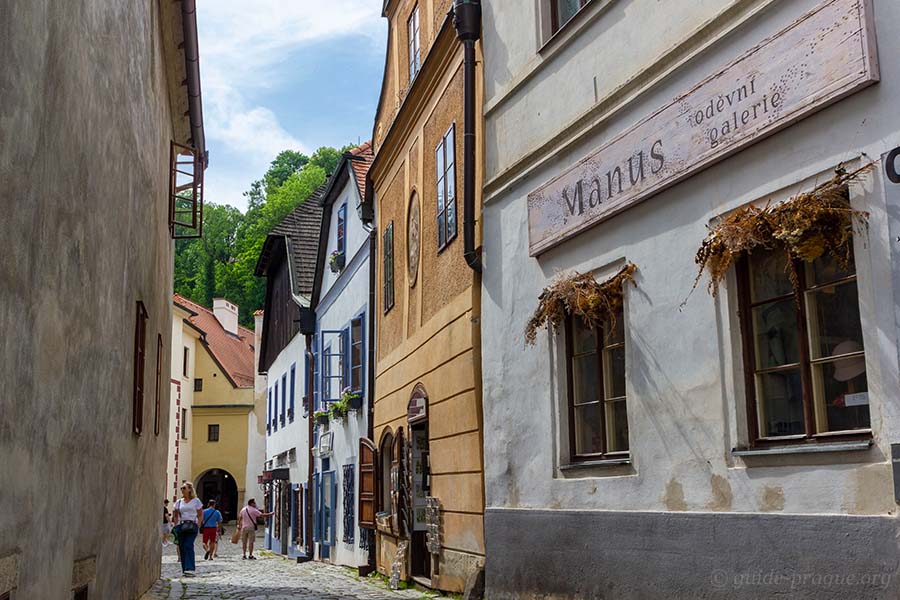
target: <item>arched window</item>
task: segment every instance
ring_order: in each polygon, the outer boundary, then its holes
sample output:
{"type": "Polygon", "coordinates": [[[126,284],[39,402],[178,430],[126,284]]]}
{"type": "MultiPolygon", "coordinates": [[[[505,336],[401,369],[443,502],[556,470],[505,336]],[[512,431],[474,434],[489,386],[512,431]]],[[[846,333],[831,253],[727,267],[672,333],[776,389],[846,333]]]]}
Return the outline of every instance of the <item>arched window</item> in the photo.
{"type": "Polygon", "coordinates": [[[391,471],[393,455],[393,448],[394,438],[389,429],[383,435],[379,450],[379,454],[381,487],[381,492],[379,508],[380,511],[391,511],[391,471]]]}

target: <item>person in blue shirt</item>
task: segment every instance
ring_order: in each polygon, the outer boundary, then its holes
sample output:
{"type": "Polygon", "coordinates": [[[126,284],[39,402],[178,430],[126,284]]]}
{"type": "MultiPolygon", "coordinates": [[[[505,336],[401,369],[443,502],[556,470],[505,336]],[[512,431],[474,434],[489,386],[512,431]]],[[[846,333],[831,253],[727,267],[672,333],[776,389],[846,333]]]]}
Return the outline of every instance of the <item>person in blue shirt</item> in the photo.
{"type": "Polygon", "coordinates": [[[218,535],[223,519],[222,514],[216,508],[216,500],[209,500],[207,508],[203,510],[203,514],[201,522],[202,538],[203,547],[205,551],[205,560],[211,560],[216,552],[218,535]]]}

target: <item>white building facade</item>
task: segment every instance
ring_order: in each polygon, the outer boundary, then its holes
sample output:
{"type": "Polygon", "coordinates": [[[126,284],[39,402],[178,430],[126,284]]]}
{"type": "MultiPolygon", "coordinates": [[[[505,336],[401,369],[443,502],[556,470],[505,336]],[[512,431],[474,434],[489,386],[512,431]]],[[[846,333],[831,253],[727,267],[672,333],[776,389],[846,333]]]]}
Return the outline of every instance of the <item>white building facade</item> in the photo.
{"type": "Polygon", "coordinates": [[[314,431],[315,462],[314,475],[314,519],[313,528],[317,558],[350,567],[366,566],[369,557],[370,531],[359,529],[358,501],[359,481],[359,440],[369,436],[368,409],[369,388],[370,294],[370,232],[360,217],[365,190],[365,174],[372,159],[371,146],[367,143],[344,155],[321,200],[323,215],[321,240],[312,302],[316,313],[315,364],[315,411],[320,417],[314,431]],[[336,412],[336,405],[344,407],[343,415],[336,412]],[[331,413],[326,423],[323,412],[331,413]]]}
{"type": "Polygon", "coordinates": [[[897,399],[900,320],[900,161],[895,160],[900,142],[900,5],[889,0],[842,0],[658,2],[654,0],[484,2],[485,146],[483,323],[487,589],[489,598],[706,597],[878,598],[898,596],[897,501],[891,457],[900,455],[900,406],[897,399]],[[694,291],[697,252],[708,233],[744,206],[782,203],[829,180],[840,165],[851,172],[871,162],[873,167],[843,189],[853,208],[868,213],[868,226],[855,229],[849,266],[824,256],[789,267],[777,245],[739,256],[714,295],[706,293],[707,271],[694,291]],[[543,291],[560,274],[589,273],[602,283],[629,263],[637,267],[616,318],[591,329],[574,318],[557,330],[540,329],[533,347],[519,341],[543,291]]]}

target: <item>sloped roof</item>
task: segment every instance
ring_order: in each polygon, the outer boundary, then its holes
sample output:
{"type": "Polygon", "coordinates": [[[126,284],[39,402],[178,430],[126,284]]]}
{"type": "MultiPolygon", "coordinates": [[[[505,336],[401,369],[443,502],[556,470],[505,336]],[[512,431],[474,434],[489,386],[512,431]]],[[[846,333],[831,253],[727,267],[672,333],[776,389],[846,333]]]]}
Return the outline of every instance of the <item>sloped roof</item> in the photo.
{"type": "Polygon", "coordinates": [[[202,333],[201,342],[213,359],[222,370],[233,386],[237,388],[253,388],[255,381],[254,356],[254,331],[239,325],[237,337],[226,331],[219,322],[212,311],[178,294],[173,294],[174,303],[192,313],[186,320],[202,333]]]}
{"type": "Polygon", "coordinates": [[[354,176],[362,199],[365,200],[365,192],[366,178],[368,171],[374,160],[374,155],[371,141],[368,141],[349,151],[349,153],[353,157],[348,161],[354,173],[354,176]]]}
{"type": "Polygon", "coordinates": [[[265,276],[265,271],[271,256],[273,240],[280,237],[287,238],[289,258],[292,277],[293,294],[301,296],[309,296],[312,292],[322,216],[320,201],[328,186],[327,180],[271,230],[264,245],[256,269],[256,276],[265,276]]]}

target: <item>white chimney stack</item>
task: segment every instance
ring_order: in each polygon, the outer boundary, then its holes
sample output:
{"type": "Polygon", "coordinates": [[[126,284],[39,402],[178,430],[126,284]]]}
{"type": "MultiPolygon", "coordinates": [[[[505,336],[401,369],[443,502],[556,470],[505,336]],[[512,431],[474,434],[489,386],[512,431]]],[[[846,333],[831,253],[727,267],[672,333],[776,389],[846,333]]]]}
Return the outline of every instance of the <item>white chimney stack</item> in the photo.
{"type": "Polygon", "coordinates": [[[214,315],[225,330],[234,335],[238,335],[238,307],[226,300],[221,298],[217,298],[213,300],[213,311],[214,315]]]}

